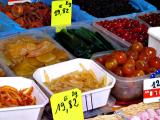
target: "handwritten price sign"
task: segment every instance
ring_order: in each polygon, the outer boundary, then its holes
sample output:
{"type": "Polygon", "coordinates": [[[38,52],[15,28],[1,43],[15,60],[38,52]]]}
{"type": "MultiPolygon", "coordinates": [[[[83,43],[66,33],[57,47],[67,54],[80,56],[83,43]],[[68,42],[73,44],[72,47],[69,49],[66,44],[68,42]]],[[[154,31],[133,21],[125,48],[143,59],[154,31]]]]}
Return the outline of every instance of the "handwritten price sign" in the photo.
{"type": "Polygon", "coordinates": [[[160,102],[160,78],[155,78],[153,79],[145,79],[143,85],[144,90],[143,93],[144,98],[143,101],[144,103],[159,102],[160,102]]]}
{"type": "Polygon", "coordinates": [[[65,0],[67,1],[63,0],[59,0],[61,1],[53,1],[52,4],[52,15],[51,22],[51,26],[56,27],[60,27],[72,25],[71,24],[72,8],[72,0],[65,0]]]}
{"type": "Polygon", "coordinates": [[[84,120],[82,105],[82,100],[81,91],[78,89],[74,89],[72,90],[68,90],[70,91],[63,92],[56,94],[53,95],[50,100],[51,102],[52,112],[54,120],[84,120]]]}

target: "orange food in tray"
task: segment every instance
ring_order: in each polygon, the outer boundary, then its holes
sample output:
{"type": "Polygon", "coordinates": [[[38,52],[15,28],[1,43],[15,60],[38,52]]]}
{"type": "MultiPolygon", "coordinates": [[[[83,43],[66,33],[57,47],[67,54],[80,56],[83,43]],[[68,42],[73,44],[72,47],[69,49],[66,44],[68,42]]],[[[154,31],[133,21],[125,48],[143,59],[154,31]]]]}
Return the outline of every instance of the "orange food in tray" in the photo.
{"type": "Polygon", "coordinates": [[[24,2],[26,3],[17,3],[13,5],[7,5],[4,7],[0,6],[0,11],[4,12],[5,14],[21,26],[21,27],[29,29],[29,28],[33,28],[45,26],[49,26],[51,23],[51,11],[50,7],[49,7],[43,3],[42,2],[38,2],[34,3],[24,2]]]}
{"type": "Polygon", "coordinates": [[[33,87],[28,88],[21,90],[17,90],[16,88],[9,86],[1,86],[0,89],[0,108],[14,107],[21,106],[35,105],[36,103],[36,98],[32,96],[33,88],[33,87]]]}

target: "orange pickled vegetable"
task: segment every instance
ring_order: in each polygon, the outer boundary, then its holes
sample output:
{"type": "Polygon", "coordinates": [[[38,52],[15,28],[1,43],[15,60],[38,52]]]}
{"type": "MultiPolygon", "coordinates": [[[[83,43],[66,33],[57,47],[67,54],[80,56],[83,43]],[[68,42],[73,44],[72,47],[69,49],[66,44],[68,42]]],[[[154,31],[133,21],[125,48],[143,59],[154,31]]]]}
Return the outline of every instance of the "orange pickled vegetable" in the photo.
{"type": "Polygon", "coordinates": [[[34,105],[36,104],[36,99],[37,98],[33,97],[32,96],[33,87],[28,88],[21,90],[18,91],[16,88],[9,86],[3,86],[1,87],[0,88],[0,108],[13,107],[21,106],[34,105]]]}

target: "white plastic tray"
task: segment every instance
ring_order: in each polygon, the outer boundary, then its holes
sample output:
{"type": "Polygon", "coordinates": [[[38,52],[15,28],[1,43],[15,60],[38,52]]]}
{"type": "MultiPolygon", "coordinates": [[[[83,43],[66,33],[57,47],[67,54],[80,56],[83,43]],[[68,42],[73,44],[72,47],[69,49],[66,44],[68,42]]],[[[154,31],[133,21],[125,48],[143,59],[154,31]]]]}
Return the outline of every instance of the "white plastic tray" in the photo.
{"type": "Polygon", "coordinates": [[[92,69],[94,72],[98,80],[99,79],[106,74],[107,78],[107,83],[106,87],[105,87],[98,89],[93,90],[86,92],[85,91],[82,95],[83,107],[83,111],[86,111],[91,110],[96,108],[101,107],[107,104],[108,98],[110,94],[110,92],[113,87],[115,83],[115,78],[94,62],[94,61],[86,59],[82,59],[78,58],[79,59],[76,59],[53,65],[45,67],[44,67],[37,69],[33,75],[33,77],[37,82],[43,90],[44,90],[48,97],[50,97],[53,93],[42,83],[45,82],[44,70],[48,75],[50,80],[57,78],[63,75],[67,74],[76,70],[82,70],[82,69],[79,64],[82,64],[87,70],[92,69]]]}
{"type": "Polygon", "coordinates": [[[160,54],[160,27],[152,27],[148,29],[149,39],[148,46],[151,47],[155,48],[157,52],[157,55],[159,58],[160,54]]]}
{"type": "Polygon", "coordinates": [[[33,93],[32,95],[36,97],[36,105],[27,106],[17,107],[4,108],[0,108],[0,120],[41,120],[42,114],[45,106],[49,101],[47,97],[46,96],[35,83],[33,80],[28,79],[21,77],[0,77],[0,86],[2,86],[6,85],[14,87],[19,90],[21,89],[28,88],[32,86],[33,86],[33,93]]]}

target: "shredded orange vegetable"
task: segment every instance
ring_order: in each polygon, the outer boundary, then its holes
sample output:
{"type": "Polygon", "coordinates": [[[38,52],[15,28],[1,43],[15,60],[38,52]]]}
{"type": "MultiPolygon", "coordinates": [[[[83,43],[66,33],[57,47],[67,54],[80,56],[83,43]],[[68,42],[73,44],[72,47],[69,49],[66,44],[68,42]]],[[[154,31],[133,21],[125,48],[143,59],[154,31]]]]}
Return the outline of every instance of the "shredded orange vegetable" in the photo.
{"type": "Polygon", "coordinates": [[[28,88],[21,90],[18,91],[16,88],[9,86],[3,86],[1,87],[0,88],[0,108],[13,107],[21,106],[34,105],[36,104],[36,99],[37,98],[33,97],[32,96],[33,87],[28,88]]]}

